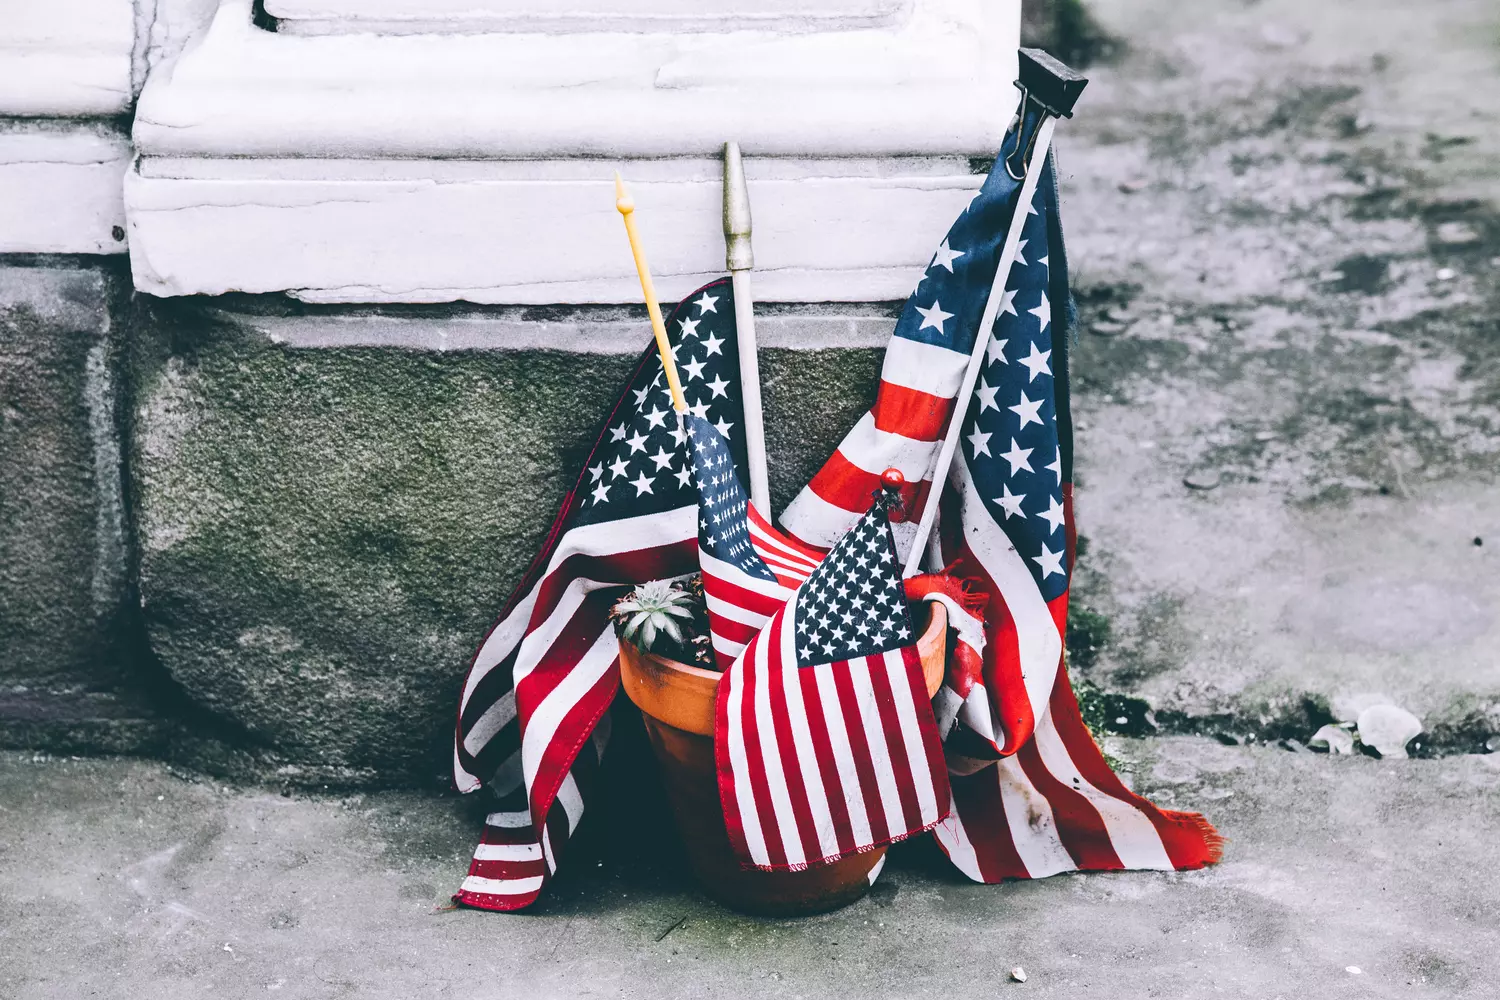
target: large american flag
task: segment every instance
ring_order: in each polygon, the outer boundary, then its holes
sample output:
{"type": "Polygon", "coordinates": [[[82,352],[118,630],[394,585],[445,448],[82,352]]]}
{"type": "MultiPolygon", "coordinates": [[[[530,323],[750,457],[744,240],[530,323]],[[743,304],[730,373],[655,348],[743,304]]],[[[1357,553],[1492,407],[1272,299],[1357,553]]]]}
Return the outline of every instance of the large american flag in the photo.
{"type": "Polygon", "coordinates": [[[750,641],[816,567],[823,555],[798,544],[778,531],[751,505],[736,470],[727,439],[705,420],[690,414],[684,421],[690,440],[699,498],[699,557],[712,647],[719,668],[726,671],[750,641]]]}
{"type": "MultiPolygon", "coordinates": [[[[903,511],[895,528],[899,553],[905,557],[932,484],[934,461],[952,414],[1022,185],[997,165],[942,240],[906,304],[888,344],[875,403],[838,446],[837,450],[781,515],[781,525],[794,539],[826,550],[864,513],[885,469],[898,468],[908,482],[902,493],[903,511]]],[[[1013,148],[1013,131],[1002,154],[1013,148]]],[[[1038,123],[1034,114],[1027,123],[1031,129],[1038,123]]]]}
{"type": "MultiPolygon", "coordinates": [[[[600,434],[543,547],[476,654],[463,687],[454,749],[454,783],[465,793],[487,786],[498,797],[456,901],[493,910],[516,910],[534,901],[555,869],[588,801],[590,781],[608,741],[607,711],[619,686],[616,636],[608,617],[611,606],[634,584],[689,574],[697,568],[698,504],[687,437],[674,412],[655,346],[647,348],[600,434]]],[[[745,453],[731,284],[726,278],[704,287],[679,304],[666,323],[691,416],[725,440],[725,466],[743,468],[745,453]]]]}
{"type": "Polygon", "coordinates": [[[910,617],[885,502],[882,498],[855,524],[763,627],[722,677],[716,694],[715,749],[721,800],[732,846],[743,862],[765,870],[797,870],[899,840],[935,825],[949,809],[947,774],[910,617]]]}
{"type": "MultiPolygon", "coordinates": [[[[934,563],[967,580],[980,599],[983,635],[972,633],[953,658],[937,703],[953,775],[951,809],[934,834],[952,861],[971,878],[988,882],[1074,870],[1199,867],[1218,858],[1219,836],[1200,815],[1161,810],[1128,790],[1110,769],[1082,721],[1063,663],[1069,577],[1072,571],[1071,438],[1067,406],[1065,315],[1068,298],[1054,171],[1049,158],[1031,204],[1014,207],[1021,185],[997,167],[950,231],[907,305],[888,349],[877,405],[785,513],[782,526],[799,539],[822,545],[851,516],[853,483],[900,454],[908,480],[931,480],[931,468],[997,267],[1000,245],[1014,209],[1027,212],[1017,257],[1007,277],[997,320],[986,336],[984,362],[962,426],[960,448],[942,495],[934,563]],[[924,405],[914,385],[933,395],[924,405]]],[[[1000,156],[1014,147],[1014,131],[1000,156]]]]}

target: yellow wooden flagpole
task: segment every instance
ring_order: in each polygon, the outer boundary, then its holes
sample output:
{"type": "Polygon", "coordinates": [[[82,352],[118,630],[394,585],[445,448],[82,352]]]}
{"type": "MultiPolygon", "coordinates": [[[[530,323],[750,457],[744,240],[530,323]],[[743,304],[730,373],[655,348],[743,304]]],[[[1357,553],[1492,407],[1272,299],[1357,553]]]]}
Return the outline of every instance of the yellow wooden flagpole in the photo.
{"type": "Polygon", "coordinates": [[[616,170],[615,180],[616,206],[623,218],[659,353],[662,361],[675,411],[679,414],[685,413],[687,409],[674,359],[647,262],[634,220],[635,204],[626,187],[620,173],[616,170]]]}

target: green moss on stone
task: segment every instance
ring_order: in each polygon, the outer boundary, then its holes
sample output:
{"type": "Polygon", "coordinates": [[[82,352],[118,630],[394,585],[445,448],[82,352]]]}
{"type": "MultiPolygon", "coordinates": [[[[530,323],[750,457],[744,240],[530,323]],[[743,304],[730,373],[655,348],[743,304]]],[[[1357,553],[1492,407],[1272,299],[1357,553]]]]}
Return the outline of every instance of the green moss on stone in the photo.
{"type": "MultiPolygon", "coordinates": [[[[392,780],[427,778],[444,769],[460,684],[472,653],[531,560],[633,362],[632,357],[535,351],[425,352],[401,349],[296,349],[198,321],[141,344],[134,481],[141,536],[141,588],[150,640],[169,671],[198,701],[242,725],[290,765],[314,769],[343,768],[392,780]]],[[[767,352],[763,359],[769,445],[777,504],[787,502],[868,404],[880,361],[880,351],[767,352]]]]}

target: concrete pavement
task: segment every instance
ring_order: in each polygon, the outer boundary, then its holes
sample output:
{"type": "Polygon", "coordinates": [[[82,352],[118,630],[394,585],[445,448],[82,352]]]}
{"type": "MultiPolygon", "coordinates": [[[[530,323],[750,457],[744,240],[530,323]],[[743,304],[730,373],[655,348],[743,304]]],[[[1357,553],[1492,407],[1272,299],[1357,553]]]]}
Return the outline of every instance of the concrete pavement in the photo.
{"type": "Polygon", "coordinates": [[[798,920],[756,919],[727,913],[697,893],[674,862],[671,837],[655,825],[652,792],[624,787],[534,914],[508,915],[446,909],[447,896],[463,876],[480,815],[455,797],[413,792],[283,796],[273,789],[229,787],[152,762],[59,759],[8,752],[0,761],[0,995],[15,999],[243,997],[703,997],[1073,997],[1420,998],[1491,996],[1500,980],[1500,757],[1389,761],[1220,745],[1203,737],[1110,741],[1139,787],[1168,805],[1205,810],[1229,839],[1225,862],[1204,872],[1073,875],[999,886],[972,885],[954,874],[926,841],[897,850],[870,897],[840,912],[798,920]],[[1024,986],[1006,978],[1016,964],[1029,973],[1024,986]],[[646,835],[600,838],[635,826],[646,835]]]}

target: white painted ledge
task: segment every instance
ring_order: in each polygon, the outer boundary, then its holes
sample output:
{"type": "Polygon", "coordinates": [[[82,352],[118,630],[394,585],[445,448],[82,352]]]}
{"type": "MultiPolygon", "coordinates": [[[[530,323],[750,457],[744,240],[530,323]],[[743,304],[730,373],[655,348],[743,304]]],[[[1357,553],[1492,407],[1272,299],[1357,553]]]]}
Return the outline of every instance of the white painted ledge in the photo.
{"type": "Polygon", "coordinates": [[[353,35],[305,37],[263,31],[251,24],[249,0],[224,0],[202,39],[152,74],[139,100],[133,138],[144,156],[409,158],[650,157],[708,155],[732,135],[750,155],[806,156],[983,155],[996,146],[1013,107],[1019,0],[918,0],[902,23],[881,29],[784,34],[778,32],[353,35]]]}
{"type": "MultiPolygon", "coordinates": [[[[159,295],[286,291],[312,302],[604,303],[638,301],[640,292],[614,200],[611,176],[617,166],[631,179],[639,222],[662,296],[676,298],[723,272],[719,161],[533,161],[522,163],[263,161],[216,162],[191,160],[144,161],[126,178],[132,260],[137,288],[159,295]]],[[[745,160],[755,220],[756,294],[763,301],[873,301],[905,298],[945,231],[983,181],[962,158],[952,159],[820,161],[745,160]]]]}
{"type": "Polygon", "coordinates": [[[265,12],[280,20],[279,31],[295,34],[509,32],[650,32],[725,31],[767,29],[787,31],[838,30],[889,25],[911,8],[913,0],[724,0],[708,5],[699,0],[591,0],[577,8],[550,0],[265,0],[265,12]]]}
{"type": "MultiPolygon", "coordinates": [[[[463,18],[446,34],[270,33],[251,25],[248,0],[223,0],[207,32],[151,76],[139,100],[134,135],[141,158],[124,185],[136,286],[158,295],[285,291],[313,302],[631,302],[640,297],[609,185],[616,167],[632,180],[653,265],[664,296],[678,295],[723,270],[718,148],[731,137],[745,149],[754,215],[758,297],[774,302],[903,299],[947,227],[980,182],[967,158],[992,154],[1013,110],[1019,0],[812,0],[807,9],[848,21],[819,29],[805,18],[776,27],[793,7],[783,0],[723,5],[728,14],[770,12],[763,30],[656,30],[650,18],[692,7],[684,0],[604,0],[653,30],[469,33],[463,18]]],[[[277,9],[335,26],[346,0],[289,0],[277,9]]],[[[404,0],[366,4],[372,18],[432,14],[457,0],[441,0],[425,11],[404,0]]],[[[548,6],[519,0],[473,0],[478,8],[520,15],[548,6]]]]}
{"type": "Polygon", "coordinates": [[[114,116],[128,109],[133,99],[133,62],[136,45],[136,5],[129,0],[4,0],[0,14],[0,116],[59,117],[114,116]]]}
{"type": "Polygon", "coordinates": [[[132,155],[126,136],[104,125],[48,123],[19,123],[0,129],[0,252],[108,254],[125,252],[125,217],[122,199],[122,181],[132,155]]]}

